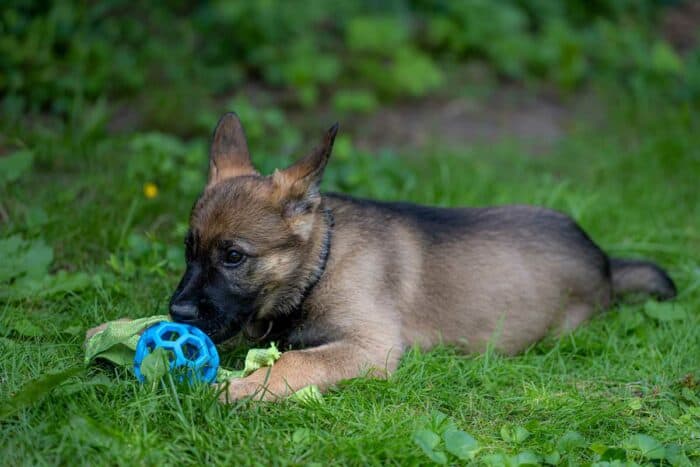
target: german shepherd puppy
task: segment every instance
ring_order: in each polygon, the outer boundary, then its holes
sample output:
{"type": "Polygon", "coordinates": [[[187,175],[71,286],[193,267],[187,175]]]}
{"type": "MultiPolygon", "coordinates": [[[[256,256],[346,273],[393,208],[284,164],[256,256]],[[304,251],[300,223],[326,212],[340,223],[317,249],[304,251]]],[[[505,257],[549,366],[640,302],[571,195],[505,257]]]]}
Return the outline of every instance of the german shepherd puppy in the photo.
{"type": "Polygon", "coordinates": [[[186,271],[170,302],[172,319],[202,328],[217,344],[240,332],[257,341],[275,340],[286,351],[275,365],[228,384],[223,397],[229,401],[248,396],[269,400],[284,396],[313,383],[323,390],[339,381],[368,373],[382,377],[395,369],[404,350],[416,344],[426,349],[440,342],[460,345],[466,352],[482,352],[489,343],[506,354],[518,353],[550,332],[571,330],[626,293],[646,293],[663,300],[675,297],[675,285],[663,270],[649,261],[609,258],[572,219],[562,213],[538,207],[438,208],[358,199],[338,194],[320,194],[319,187],[339,125],[332,126],[318,148],[288,168],[263,177],[253,168],[241,122],[233,112],[222,116],[212,138],[208,184],[192,209],[186,243],[186,271]]]}

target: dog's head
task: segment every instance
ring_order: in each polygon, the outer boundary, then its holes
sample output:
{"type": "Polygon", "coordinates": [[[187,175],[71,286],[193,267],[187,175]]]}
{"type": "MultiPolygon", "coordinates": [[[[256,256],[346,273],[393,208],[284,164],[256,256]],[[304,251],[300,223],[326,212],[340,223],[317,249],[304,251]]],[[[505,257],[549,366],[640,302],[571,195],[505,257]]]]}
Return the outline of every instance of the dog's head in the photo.
{"type": "Polygon", "coordinates": [[[286,169],[276,171],[270,176],[262,176],[253,168],[241,122],[235,114],[229,113],[221,118],[214,133],[210,154],[209,178],[203,193],[194,205],[190,218],[190,228],[185,241],[186,271],[171,299],[170,314],[175,321],[192,324],[202,329],[217,343],[227,339],[249,323],[289,311],[298,305],[307,286],[317,277],[327,225],[321,205],[319,186],[338,128],[337,123],[326,134],[322,144],[307,156],[286,169]]]}

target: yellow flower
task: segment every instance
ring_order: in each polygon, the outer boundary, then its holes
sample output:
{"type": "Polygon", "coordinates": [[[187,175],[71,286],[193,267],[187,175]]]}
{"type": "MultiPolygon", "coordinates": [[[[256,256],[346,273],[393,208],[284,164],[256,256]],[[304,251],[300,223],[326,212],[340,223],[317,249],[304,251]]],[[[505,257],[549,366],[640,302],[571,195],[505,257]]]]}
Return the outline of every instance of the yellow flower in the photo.
{"type": "Polygon", "coordinates": [[[144,194],[146,198],[151,199],[155,198],[158,194],[158,186],[153,183],[149,182],[144,185],[143,190],[144,194]]]}

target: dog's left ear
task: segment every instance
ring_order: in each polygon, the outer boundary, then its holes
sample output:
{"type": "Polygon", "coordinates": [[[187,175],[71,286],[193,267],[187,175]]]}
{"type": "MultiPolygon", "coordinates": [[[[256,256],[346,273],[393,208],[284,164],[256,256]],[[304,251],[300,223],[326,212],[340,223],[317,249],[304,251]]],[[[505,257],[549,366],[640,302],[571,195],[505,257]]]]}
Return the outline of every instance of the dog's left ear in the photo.
{"type": "Polygon", "coordinates": [[[233,111],[223,115],[219,121],[213,135],[210,152],[210,164],[208,186],[214,185],[224,180],[243,175],[254,175],[258,174],[253,166],[249,152],[246,137],[239,118],[233,111]]]}
{"type": "Polygon", "coordinates": [[[331,153],[334,141],[339,127],[337,122],[326,132],[323,142],[308,155],[284,170],[274,172],[272,179],[282,203],[283,216],[288,219],[293,229],[303,237],[307,236],[310,226],[306,214],[312,214],[320,203],[321,199],[319,189],[323,173],[331,153]]]}

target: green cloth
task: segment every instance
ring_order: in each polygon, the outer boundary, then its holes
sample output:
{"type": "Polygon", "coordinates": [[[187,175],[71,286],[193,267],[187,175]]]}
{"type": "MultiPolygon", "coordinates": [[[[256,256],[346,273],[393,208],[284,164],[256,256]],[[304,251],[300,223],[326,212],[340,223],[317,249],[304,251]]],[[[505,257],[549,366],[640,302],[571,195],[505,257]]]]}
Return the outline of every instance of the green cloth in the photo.
{"type": "Polygon", "coordinates": [[[85,346],[85,363],[88,364],[96,358],[107,360],[119,366],[133,366],[135,351],[140,337],[139,333],[143,330],[157,323],[164,321],[171,321],[168,315],[157,315],[130,321],[113,321],[106,324],[105,329],[86,339],[85,346]]]}
{"type": "MultiPolygon", "coordinates": [[[[157,323],[164,321],[171,321],[168,315],[157,315],[129,321],[113,321],[106,324],[104,329],[87,338],[85,344],[85,363],[88,364],[97,359],[107,360],[119,366],[133,368],[135,351],[140,337],[140,332],[157,323]]],[[[249,350],[246,356],[244,368],[240,370],[231,370],[219,367],[217,371],[216,382],[223,382],[231,379],[245,377],[260,368],[272,366],[282,355],[272,342],[269,348],[254,348],[249,350]]],[[[320,401],[322,396],[317,386],[309,385],[291,394],[290,399],[302,402],[320,401]]]]}

